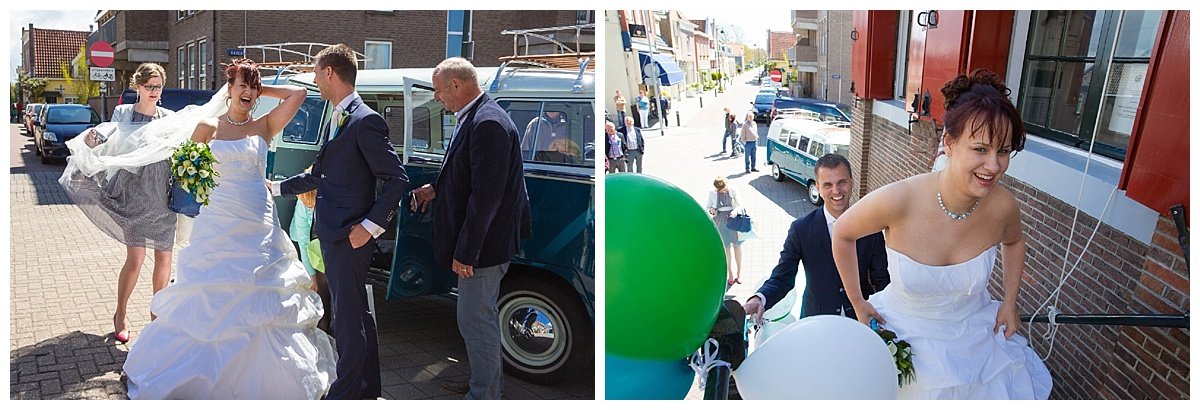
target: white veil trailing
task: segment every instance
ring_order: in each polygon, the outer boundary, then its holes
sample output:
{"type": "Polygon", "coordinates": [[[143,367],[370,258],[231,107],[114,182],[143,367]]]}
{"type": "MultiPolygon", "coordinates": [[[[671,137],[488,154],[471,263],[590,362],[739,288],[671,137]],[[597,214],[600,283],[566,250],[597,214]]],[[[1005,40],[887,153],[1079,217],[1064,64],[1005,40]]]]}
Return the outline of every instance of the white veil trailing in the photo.
{"type": "Polygon", "coordinates": [[[109,181],[120,170],[137,173],[139,168],[168,158],[175,148],[191,138],[196,126],[202,119],[218,117],[228,109],[228,95],[227,86],[223,86],[206,104],[198,106],[189,106],[174,114],[143,124],[106,122],[98,125],[93,129],[107,137],[107,141],[93,148],[86,145],[85,140],[88,130],[65,143],[71,152],[63,175],[59,182],[70,191],[71,176],[78,172],[89,178],[96,178],[101,174],[109,181]]]}

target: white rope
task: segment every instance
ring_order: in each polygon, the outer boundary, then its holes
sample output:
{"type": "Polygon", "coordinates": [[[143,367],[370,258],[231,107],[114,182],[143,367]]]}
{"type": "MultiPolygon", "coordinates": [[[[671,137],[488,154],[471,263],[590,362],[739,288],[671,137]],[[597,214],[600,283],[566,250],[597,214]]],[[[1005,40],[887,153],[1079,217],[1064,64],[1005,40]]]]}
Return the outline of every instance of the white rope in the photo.
{"type": "MultiPolygon", "coordinates": [[[[1032,327],[1033,317],[1050,303],[1050,308],[1047,313],[1051,319],[1046,332],[1043,337],[1051,342],[1044,359],[1049,359],[1053,351],[1055,338],[1058,325],[1055,319],[1059,311],[1058,306],[1062,291],[1067,281],[1076,270],[1086,252],[1091,245],[1116,192],[1118,187],[1114,186],[1090,236],[1080,251],[1077,259],[1068,271],[1067,267],[1076,226],[1078,222],[1083,193],[1094,152],[1096,139],[1095,130],[1100,124],[1100,115],[1097,114],[1093,128],[1093,135],[1090,141],[1087,157],[1079,185],[1079,189],[1074,206],[1075,210],[1070,229],[1067,243],[1064,247],[1063,265],[1058,285],[1047,298],[1034,312],[1028,324],[1032,327]]],[[[1102,98],[1107,94],[1112,72],[1112,59],[1115,52],[1119,35],[1114,35],[1112,46],[1113,51],[1109,53],[1108,64],[1101,93],[1102,98]]],[[[1119,28],[1123,22],[1124,12],[1120,10],[1116,26],[1119,28]]]]}
{"type": "Polygon", "coordinates": [[[718,342],[712,338],[708,338],[699,350],[693,353],[689,361],[689,365],[696,374],[699,379],[699,387],[703,392],[706,388],[707,375],[712,368],[725,366],[731,368],[731,364],[722,360],[717,359],[719,348],[718,342]]]}

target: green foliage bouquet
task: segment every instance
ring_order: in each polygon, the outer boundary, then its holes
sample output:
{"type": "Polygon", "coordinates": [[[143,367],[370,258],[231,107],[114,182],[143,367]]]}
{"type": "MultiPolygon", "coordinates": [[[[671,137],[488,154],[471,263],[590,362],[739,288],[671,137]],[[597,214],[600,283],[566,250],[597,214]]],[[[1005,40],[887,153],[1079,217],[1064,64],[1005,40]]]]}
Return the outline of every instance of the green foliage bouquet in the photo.
{"type": "Polygon", "coordinates": [[[176,183],[185,191],[195,196],[195,201],[203,205],[208,205],[210,196],[216,185],[216,178],[221,175],[213,169],[213,164],[217,163],[209,145],[205,143],[200,143],[193,141],[187,141],[175,149],[170,157],[172,174],[176,183]]]}
{"type": "Polygon", "coordinates": [[[898,382],[900,387],[910,384],[915,380],[915,369],[912,362],[912,349],[910,344],[906,341],[898,339],[894,332],[879,327],[874,330],[884,341],[893,357],[898,371],[898,382]]]}

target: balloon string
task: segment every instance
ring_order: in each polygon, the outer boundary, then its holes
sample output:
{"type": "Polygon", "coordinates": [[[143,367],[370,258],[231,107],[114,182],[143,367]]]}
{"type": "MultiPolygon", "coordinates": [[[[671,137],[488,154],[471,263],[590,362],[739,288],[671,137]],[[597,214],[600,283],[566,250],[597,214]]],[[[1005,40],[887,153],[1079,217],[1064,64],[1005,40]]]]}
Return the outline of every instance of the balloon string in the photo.
{"type": "Polygon", "coordinates": [[[723,366],[731,368],[731,364],[725,361],[717,359],[719,348],[718,342],[712,338],[708,338],[700,349],[693,353],[689,361],[689,365],[696,374],[699,379],[699,387],[702,391],[706,389],[707,374],[713,368],[723,366]]]}

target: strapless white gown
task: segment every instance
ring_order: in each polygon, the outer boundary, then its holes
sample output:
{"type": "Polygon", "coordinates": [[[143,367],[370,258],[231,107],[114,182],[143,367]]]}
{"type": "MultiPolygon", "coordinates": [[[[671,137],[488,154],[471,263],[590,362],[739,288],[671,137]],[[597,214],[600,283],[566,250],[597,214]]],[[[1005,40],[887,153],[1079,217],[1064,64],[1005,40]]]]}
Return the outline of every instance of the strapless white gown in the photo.
{"type": "Polygon", "coordinates": [[[178,253],[177,280],[154,296],[150,308],[157,316],[136,339],[123,366],[128,378],[128,394],[131,399],[315,399],[323,396],[336,376],[336,355],[328,335],[315,327],[324,312],[319,296],[310,289],[311,282],[288,237],[279,226],[274,203],[264,183],[267,146],[259,136],[237,140],[212,142],[211,148],[218,163],[213,166],[221,174],[208,206],[204,206],[194,223],[189,245],[178,253]]]}
{"type": "Polygon", "coordinates": [[[930,266],[919,263],[905,255],[890,248],[886,249],[891,282],[884,290],[870,297],[869,301],[886,321],[884,326],[912,344],[916,381],[898,390],[900,399],[1046,399],[1053,385],[1048,369],[1023,337],[1017,334],[1006,340],[1002,332],[993,333],[996,315],[1001,303],[990,298],[987,287],[998,250],[994,245],[969,261],[949,266],[930,266]]]}

